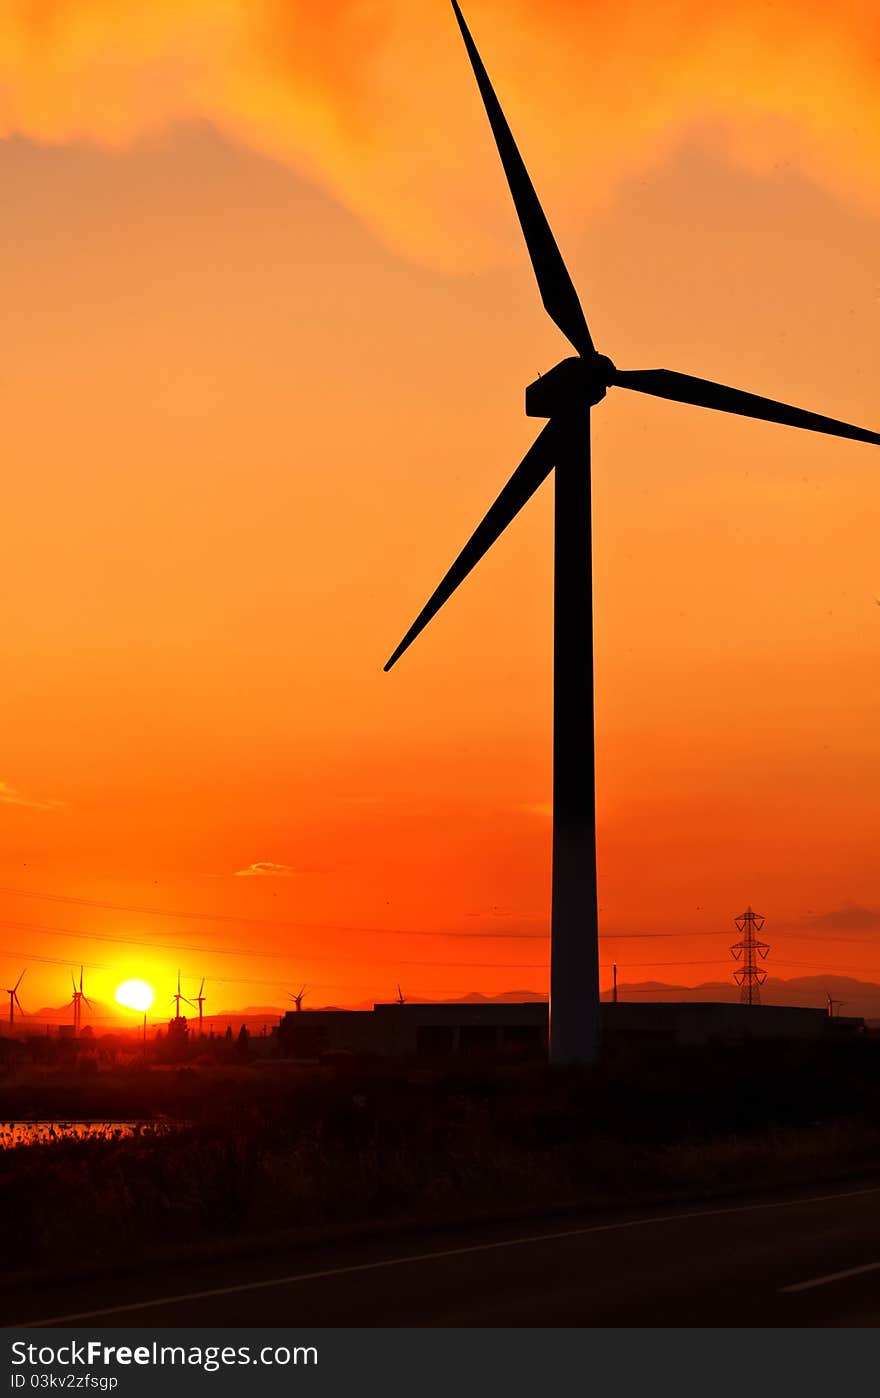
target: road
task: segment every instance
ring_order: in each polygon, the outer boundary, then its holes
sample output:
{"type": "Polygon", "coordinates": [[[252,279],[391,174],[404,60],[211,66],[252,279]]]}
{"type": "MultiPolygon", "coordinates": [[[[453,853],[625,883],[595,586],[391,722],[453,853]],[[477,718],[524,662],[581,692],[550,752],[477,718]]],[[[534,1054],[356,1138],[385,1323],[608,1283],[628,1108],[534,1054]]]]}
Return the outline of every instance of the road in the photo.
{"type": "Polygon", "coordinates": [[[261,1257],[177,1265],[174,1270],[52,1288],[31,1296],[2,1297],[4,1325],[197,1326],[598,1326],[789,1326],[874,1326],[880,1319],[880,1185],[828,1186],[782,1198],[642,1210],[615,1215],[412,1235],[395,1243],[363,1242],[261,1257]]]}

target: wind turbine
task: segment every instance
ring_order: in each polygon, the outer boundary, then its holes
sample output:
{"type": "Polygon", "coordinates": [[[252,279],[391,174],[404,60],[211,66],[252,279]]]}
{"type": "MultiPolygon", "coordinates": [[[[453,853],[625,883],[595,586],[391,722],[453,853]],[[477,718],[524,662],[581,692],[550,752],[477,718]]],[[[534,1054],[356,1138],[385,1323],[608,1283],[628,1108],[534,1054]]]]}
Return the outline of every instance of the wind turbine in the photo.
{"type": "Polygon", "coordinates": [[[14,986],[6,989],[6,993],[10,996],[9,1015],[9,1020],[10,1026],[14,1026],[15,1013],[16,1004],[23,1015],[23,1012],[17,992],[26,970],[22,970],[14,986]]]}
{"type": "Polygon", "coordinates": [[[590,435],[591,413],[612,386],[723,412],[880,445],[880,434],[704,379],[664,369],[620,371],[608,357],[597,353],[580,301],[457,0],[451,2],[480,91],[546,311],[576,351],[526,389],[525,413],[548,422],[385,666],[389,671],[555,468],[554,681],[553,750],[553,854],[551,927],[550,1056],[554,1063],[593,1062],[599,1053],[598,923],[596,863],[590,435]]]}
{"type": "Polygon", "coordinates": [[[72,1000],[74,1017],[74,1037],[79,1039],[80,1033],[82,1008],[82,1001],[91,1010],[91,1005],[83,990],[83,967],[81,966],[78,990],[73,972],[71,972],[71,977],[73,992],[72,1000]]]}
{"type": "Polygon", "coordinates": [[[199,1038],[203,1037],[203,1005],[206,999],[204,992],[205,979],[203,976],[198,995],[194,998],[194,1002],[198,1005],[199,1021],[199,1038]]]}
{"type": "Polygon", "coordinates": [[[304,996],[307,990],[307,986],[303,985],[297,995],[288,992],[288,996],[294,1001],[297,1013],[302,1011],[302,1004],[304,996]]]}
{"type": "Polygon", "coordinates": [[[180,1002],[181,1000],[193,1007],[193,1002],[181,993],[181,978],[180,971],[178,971],[177,992],[170,998],[174,1002],[176,1007],[175,1014],[176,1019],[180,1019],[180,1002]]]}
{"type": "Polygon", "coordinates": [[[403,1007],[406,1002],[400,985],[398,982],[397,989],[397,998],[396,1003],[399,1007],[403,1007]]]}

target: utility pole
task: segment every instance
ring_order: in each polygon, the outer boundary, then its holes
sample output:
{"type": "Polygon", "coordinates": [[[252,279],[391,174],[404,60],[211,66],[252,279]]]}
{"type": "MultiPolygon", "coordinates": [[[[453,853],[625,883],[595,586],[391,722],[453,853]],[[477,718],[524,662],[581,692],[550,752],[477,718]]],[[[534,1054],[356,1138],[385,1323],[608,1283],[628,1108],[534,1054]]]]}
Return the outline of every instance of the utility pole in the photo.
{"type": "Polygon", "coordinates": [[[760,986],[767,980],[767,973],[758,963],[766,958],[770,949],[769,945],[759,940],[755,934],[763,929],[765,919],[749,906],[744,913],[735,919],[735,925],[742,935],[741,940],[730,948],[733,958],[743,964],[734,973],[734,980],[740,988],[740,1002],[752,1005],[760,1004],[760,986]]]}
{"type": "Polygon", "coordinates": [[[617,964],[613,962],[613,978],[612,999],[612,1003],[618,1003],[617,971],[617,964]]]}

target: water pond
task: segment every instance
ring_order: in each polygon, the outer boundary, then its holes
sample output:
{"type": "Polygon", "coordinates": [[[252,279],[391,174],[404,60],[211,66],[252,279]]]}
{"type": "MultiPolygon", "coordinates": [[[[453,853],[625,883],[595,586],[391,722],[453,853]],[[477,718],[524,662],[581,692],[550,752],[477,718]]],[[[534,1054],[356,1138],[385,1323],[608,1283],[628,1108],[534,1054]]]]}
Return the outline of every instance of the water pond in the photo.
{"type": "Polygon", "coordinates": [[[5,1150],[44,1145],[51,1145],[66,1141],[96,1139],[108,1141],[116,1141],[137,1135],[163,1135],[170,1129],[170,1124],[164,1122],[133,1120],[95,1120],[48,1119],[44,1120],[18,1120],[0,1121],[0,1150],[5,1150]]]}

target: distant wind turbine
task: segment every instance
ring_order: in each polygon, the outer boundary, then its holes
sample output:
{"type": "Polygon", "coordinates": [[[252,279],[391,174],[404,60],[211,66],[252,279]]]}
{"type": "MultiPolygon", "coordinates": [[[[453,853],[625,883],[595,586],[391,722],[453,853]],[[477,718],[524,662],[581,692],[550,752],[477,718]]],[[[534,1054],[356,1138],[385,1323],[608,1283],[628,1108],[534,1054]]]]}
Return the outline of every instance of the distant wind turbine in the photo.
{"type": "Polygon", "coordinates": [[[193,1002],[183,995],[181,989],[181,974],[178,970],[177,989],[176,993],[172,995],[171,1002],[175,1004],[175,1015],[178,1020],[181,1018],[180,1013],[180,1004],[181,1000],[194,1008],[193,1002]]]}
{"type": "Polygon", "coordinates": [[[555,468],[553,843],[551,938],[550,1055],[554,1063],[590,1063],[598,1056],[599,1017],[597,876],[596,869],[590,429],[592,411],[611,386],[718,411],[880,445],[880,434],[715,382],[664,369],[623,371],[597,352],[577,293],[457,1],[451,1],[480,91],[546,311],[577,352],[526,388],[526,414],[549,420],[385,666],[389,671],[555,468]]]}
{"type": "Polygon", "coordinates": [[[9,1013],[9,1020],[10,1026],[14,1026],[15,1014],[15,1007],[17,1006],[20,1012],[24,1014],[17,992],[20,984],[26,971],[22,970],[14,986],[6,989],[6,993],[10,996],[9,1013]]]}
{"type": "Polygon", "coordinates": [[[83,968],[81,965],[79,983],[78,989],[73,972],[71,972],[72,989],[73,989],[72,1001],[74,1017],[74,1037],[79,1039],[81,1026],[82,1008],[82,1002],[91,1010],[91,1005],[83,990],[83,968]]]}
{"type": "Polygon", "coordinates": [[[297,994],[293,994],[288,991],[288,995],[294,1002],[297,1013],[302,1011],[302,1004],[304,996],[307,990],[307,986],[303,985],[297,994]]]}
{"type": "Polygon", "coordinates": [[[198,995],[194,997],[194,1003],[198,1005],[199,1025],[199,1038],[203,1037],[203,1008],[206,998],[204,994],[205,979],[203,976],[198,995]]]}

